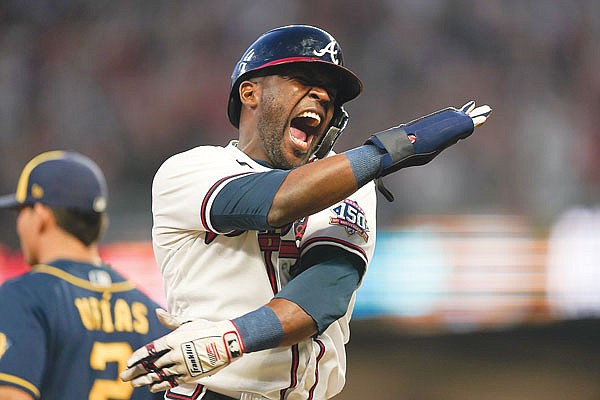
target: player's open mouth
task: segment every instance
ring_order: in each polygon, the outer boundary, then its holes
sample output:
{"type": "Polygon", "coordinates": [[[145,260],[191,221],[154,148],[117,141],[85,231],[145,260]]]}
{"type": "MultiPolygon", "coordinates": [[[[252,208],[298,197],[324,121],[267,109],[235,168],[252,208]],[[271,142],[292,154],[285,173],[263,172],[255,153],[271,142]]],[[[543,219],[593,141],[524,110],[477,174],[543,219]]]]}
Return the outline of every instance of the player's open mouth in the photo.
{"type": "Polygon", "coordinates": [[[314,137],[318,134],[318,129],[321,122],[321,118],[317,113],[310,111],[305,111],[298,116],[292,119],[289,132],[289,135],[292,142],[300,151],[304,153],[308,151],[312,142],[314,137]]]}

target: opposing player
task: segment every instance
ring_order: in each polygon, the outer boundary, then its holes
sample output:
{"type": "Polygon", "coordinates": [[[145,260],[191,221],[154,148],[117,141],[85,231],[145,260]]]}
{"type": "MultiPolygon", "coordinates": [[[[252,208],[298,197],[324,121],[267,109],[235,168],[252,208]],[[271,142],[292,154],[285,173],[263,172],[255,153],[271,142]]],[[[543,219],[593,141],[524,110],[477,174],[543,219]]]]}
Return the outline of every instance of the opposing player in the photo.
{"type": "Polygon", "coordinates": [[[364,146],[336,155],[330,150],[349,119],[342,105],[360,95],[362,82],[345,67],[341,47],[331,35],[317,27],[296,25],[274,29],[260,36],[243,54],[232,74],[228,111],[229,120],[239,131],[239,139],[224,147],[201,146],[169,158],[159,169],[153,183],[153,245],[165,282],[169,312],[162,312],[175,331],[135,351],[121,377],[137,386],[149,385],[151,391],[167,390],[166,399],[329,399],[341,391],[345,381],[345,349],[355,294],[374,251],[376,227],[376,197],[374,180],[402,168],[427,163],[445,148],[470,135],[476,125],[484,123],[491,110],[486,106],[475,108],[472,101],[459,110],[450,108],[371,136],[364,146]]]}
{"type": "Polygon", "coordinates": [[[158,322],[154,312],[157,304],[108,266],[103,264],[99,256],[97,245],[106,225],[107,191],[103,175],[95,163],[85,156],[71,152],[54,151],[38,155],[25,166],[18,183],[16,194],[0,197],[0,207],[18,209],[17,229],[25,261],[33,267],[29,273],[5,282],[0,288],[0,400],[21,400],[42,399],[46,400],[119,399],[145,400],[163,398],[144,390],[136,389],[118,379],[118,374],[135,348],[169,331],[158,322]]]}

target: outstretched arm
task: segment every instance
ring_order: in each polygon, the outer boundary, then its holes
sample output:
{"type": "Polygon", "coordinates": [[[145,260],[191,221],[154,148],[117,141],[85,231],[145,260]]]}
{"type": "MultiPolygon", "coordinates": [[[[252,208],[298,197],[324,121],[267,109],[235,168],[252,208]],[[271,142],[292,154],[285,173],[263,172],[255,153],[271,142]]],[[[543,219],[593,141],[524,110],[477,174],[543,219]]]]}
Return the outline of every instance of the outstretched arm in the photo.
{"type": "Polygon", "coordinates": [[[471,135],[475,128],[486,122],[492,110],[486,105],[475,108],[475,101],[469,101],[460,110],[450,107],[412,121],[372,135],[366,142],[364,146],[308,164],[293,170],[288,174],[275,195],[267,219],[271,226],[282,226],[306,215],[310,215],[342,200],[351,194],[367,182],[387,175],[403,168],[426,164],[438,155],[444,149],[471,135]]]}
{"type": "Polygon", "coordinates": [[[448,108],[415,120],[372,135],[363,146],[301,166],[290,171],[274,170],[258,174],[251,174],[229,182],[217,195],[211,210],[211,225],[220,232],[236,230],[257,230],[281,227],[305,216],[314,214],[346,198],[366,183],[404,168],[428,163],[444,149],[469,136],[475,128],[486,121],[492,110],[487,106],[474,107],[474,102],[469,102],[460,109],[448,108]]]}

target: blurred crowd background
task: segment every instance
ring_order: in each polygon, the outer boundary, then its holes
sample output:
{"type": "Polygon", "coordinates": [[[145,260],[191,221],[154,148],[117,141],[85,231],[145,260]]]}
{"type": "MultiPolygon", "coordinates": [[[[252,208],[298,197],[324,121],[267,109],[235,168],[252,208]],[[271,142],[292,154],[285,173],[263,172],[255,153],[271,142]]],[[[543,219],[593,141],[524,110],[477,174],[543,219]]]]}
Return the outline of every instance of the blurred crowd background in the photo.
{"type": "MultiPolygon", "coordinates": [[[[478,273],[500,263],[502,267],[537,276],[526,289],[535,297],[552,285],[546,275],[552,268],[563,282],[562,267],[572,269],[575,256],[593,263],[599,233],[600,148],[600,2],[584,0],[566,2],[534,0],[522,1],[377,0],[366,3],[357,1],[163,1],[3,0],[0,5],[0,187],[5,194],[13,190],[23,165],[33,156],[49,149],[74,149],[94,158],[106,173],[111,193],[111,225],[104,242],[147,241],[151,237],[150,191],[152,176],[162,161],[173,154],[203,144],[225,145],[238,135],[225,116],[232,68],[247,46],[261,33],[274,27],[294,23],[314,24],[331,32],[343,46],[346,64],[363,79],[365,90],[359,98],[347,105],[352,120],[336,148],[339,152],[360,145],[369,134],[448,106],[460,106],[470,99],[493,107],[492,119],[471,138],[454,147],[425,167],[409,169],[385,179],[397,199],[390,204],[381,197],[377,230],[391,237],[390,254],[378,253],[380,264],[391,258],[391,266],[378,269],[371,274],[405,271],[407,291],[419,270],[439,268],[427,276],[443,277],[444,265],[478,273]],[[394,268],[397,247],[414,250],[405,254],[416,270],[394,268]],[[586,237],[576,252],[562,240],[575,234],[586,237]],[[444,241],[445,251],[431,252],[430,240],[444,241]],[[491,239],[491,252],[477,250],[477,243],[491,239]],[[465,239],[466,245],[459,250],[450,240],[465,239]],[[514,262],[520,253],[529,259],[514,262]],[[551,237],[556,247],[546,249],[551,237]],[[416,244],[414,231],[421,232],[416,244]]],[[[17,248],[13,214],[1,213],[0,243],[11,250],[17,248]]],[[[389,300],[398,314],[415,314],[418,303],[406,302],[406,310],[399,310],[393,294],[389,300]]],[[[582,267],[591,303],[596,281],[586,279],[591,268],[582,267]]],[[[434,280],[426,280],[437,292],[447,287],[434,280]]],[[[511,275],[518,282],[523,275],[511,275]]],[[[478,284],[473,290],[485,292],[478,284]]]]}
{"type": "Polygon", "coordinates": [[[111,212],[116,226],[107,238],[149,237],[149,187],[156,168],[169,155],[202,144],[226,145],[238,133],[228,122],[225,111],[232,68],[247,46],[261,33],[273,27],[293,23],[311,23],[329,30],[343,46],[346,64],[362,78],[365,88],[362,96],[347,105],[352,120],[336,149],[340,151],[362,144],[367,135],[447,106],[460,106],[471,99],[494,108],[492,120],[473,137],[424,168],[409,170],[386,179],[397,200],[391,204],[381,201],[379,226],[394,224],[406,216],[422,213],[514,213],[526,215],[541,224],[551,223],[559,212],[575,204],[594,205],[600,192],[600,40],[600,3],[592,0],[561,1],[385,0],[269,1],[214,0],[194,1],[2,0],[0,10],[0,189],[10,191],[23,164],[37,153],[52,148],[73,148],[95,158],[108,175],[112,196],[111,212]]]}
{"type": "MultiPolygon", "coordinates": [[[[110,188],[111,225],[106,235],[105,256],[136,278],[146,279],[144,286],[162,300],[160,278],[147,271],[153,259],[148,244],[151,229],[150,188],[155,169],[170,155],[202,144],[225,145],[238,134],[225,117],[232,68],[250,42],[270,28],[295,23],[314,24],[331,32],[342,45],[346,64],[364,81],[364,93],[346,106],[351,120],[335,150],[342,151],[362,144],[368,135],[448,106],[460,107],[471,98],[494,109],[491,119],[469,139],[450,149],[425,167],[407,169],[385,179],[396,199],[392,204],[380,197],[377,253],[358,296],[356,317],[400,316],[405,330],[423,333],[440,329],[464,332],[555,320],[595,318],[600,314],[600,35],[600,2],[592,0],[553,1],[537,0],[293,0],[192,0],[170,1],[148,0],[1,0],[0,11],[0,193],[13,192],[22,166],[36,154],[51,149],[74,149],[92,157],[104,169],[110,188]]],[[[5,266],[19,264],[13,214],[0,212],[0,254],[5,278],[13,274],[5,266]]],[[[592,395],[572,398],[599,398],[599,385],[590,385],[592,395]]]]}

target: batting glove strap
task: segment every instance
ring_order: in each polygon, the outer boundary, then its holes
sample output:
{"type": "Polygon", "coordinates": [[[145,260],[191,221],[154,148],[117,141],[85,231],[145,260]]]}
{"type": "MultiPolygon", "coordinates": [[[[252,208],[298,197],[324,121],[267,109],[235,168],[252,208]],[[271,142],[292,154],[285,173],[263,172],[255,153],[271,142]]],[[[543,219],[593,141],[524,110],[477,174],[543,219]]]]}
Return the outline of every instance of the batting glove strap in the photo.
{"type": "Polygon", "coordinates": [[[373,144],[385,153],[382,158],[377,178],[385,176],[402,168],[421,165],[428,163],[444,149],[455,143],[459,140],[467,137],[474,131],[474,124],[472,118],[462,110],[458,110],[450,107],[412,121],[372,135],[365,144],[373,144]]]}

